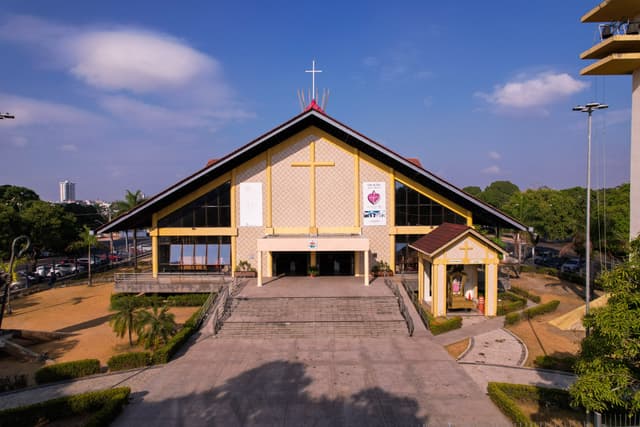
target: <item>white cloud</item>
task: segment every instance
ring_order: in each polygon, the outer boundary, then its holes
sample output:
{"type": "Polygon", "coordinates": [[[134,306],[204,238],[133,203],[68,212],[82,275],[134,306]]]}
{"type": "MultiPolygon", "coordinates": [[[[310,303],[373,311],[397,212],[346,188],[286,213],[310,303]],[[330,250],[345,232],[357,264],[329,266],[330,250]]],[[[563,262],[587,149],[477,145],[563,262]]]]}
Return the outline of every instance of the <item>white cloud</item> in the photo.
{"type": "Polygon", "coordinates": [[[109,31],[92,31],[81,34],[68,44],[73,57],[72,74],[93,86],[104,89],[114,90],[123,89],[135,92],[164,91],[182,86],[205,74],[210,78],[218,78],[220,68],[217,61],[166,35],[136,30],[111,30],[109,31]]]}
{"type": "Polygon", "coordinates": [[[67,152],[74,152],[78,151],[78,149],[76,145],[74,144],[64,144],[59,147],[60,151],[67,152]]]}
{"type": "Polygon", "coordinates": [[[501,154],[495,151],[490,151],[488,154],[488,156],[490,159],[497,160],[501,159],[501,154]]]}
{"type": "MultiPolygon", "coordinates": [[[[235,101],[233,91],[223,77],[222,68],[216,59],[195,49],[185,42],[169,35],[140,28],[107,26],[73,27],[58,24],[34,17],[10,15],[4,22],[0,18],[0,39],[28,45],[38,54],[46,56],[46,66],[64,70],[81,83],[98,90],[96,98],[101,107],[120,119],[124,119],[134,127],[168,129],[201,128],[215,130],[229,121],[255,117],[235,101]]],[[[51,114],[31,114],[27,111],[11,111],[21,115],[23,124],[45,119],[50,121],[83,119],[79,109],[54,107],[48,109],[51,114]]],[[[39,101],[42,108],[48,104],[43,101],[39,101]]]]}
{"type": "Polygon", "coordinates": [[[485,174],[492,175],[496,175],[501,173],[501,170],[499,166],[495,165],[493,165],[482,170],[481,172],[485,174]]]}
{"type": "Polygon", "coordinates": [[[486,101],[499,107],[520,109],[534,107],[541,107],[552,104],[561,99],[586,89],[589,85],[588,83],[575,79],[566,73],[558,73],[544,72],[532,77],[520,76],[513,81],[500,85],[495,86],[493,92],[489,93],[478,92],[474,95],[486,100],[486,101]]]}

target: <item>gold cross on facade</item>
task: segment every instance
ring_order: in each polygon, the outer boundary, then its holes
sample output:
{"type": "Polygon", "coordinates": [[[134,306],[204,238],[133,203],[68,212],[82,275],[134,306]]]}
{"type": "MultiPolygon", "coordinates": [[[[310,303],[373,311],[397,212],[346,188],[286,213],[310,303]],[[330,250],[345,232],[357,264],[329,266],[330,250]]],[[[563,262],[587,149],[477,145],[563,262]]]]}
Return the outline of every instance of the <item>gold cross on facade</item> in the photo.
{"type": "Polygon", "coordinates": [[[465,252],[465,257],[468,257],[468,252],[474,249],[473,247],[470,247],[468,241],[465,241],[465,243],[463,247],[462,245],[459,249],[465,252]]]}
{"type": "Polygon", "coordinates": [[[310,151],[310,161],[304,162],[295,162],[290,165],[293,167],[309,167],[310,169],[310,227],[315,230],[317,235],[316,222],[316,167],[331,167],[335,166],[335,162],[332,161],[328,162],[324,162],[316,161],[315,154],[315,141],[310,143],[309,147],[310,151]]]}

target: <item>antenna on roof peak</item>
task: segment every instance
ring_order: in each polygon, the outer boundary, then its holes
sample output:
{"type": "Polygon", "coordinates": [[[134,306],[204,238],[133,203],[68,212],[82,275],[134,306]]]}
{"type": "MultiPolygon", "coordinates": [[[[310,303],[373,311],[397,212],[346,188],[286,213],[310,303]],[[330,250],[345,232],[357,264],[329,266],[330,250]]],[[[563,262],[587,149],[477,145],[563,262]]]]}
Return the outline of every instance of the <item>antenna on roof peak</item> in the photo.
{"type": "Polygon", "coordinates": [[[329,94],[328,90],[323,90],[322,101],[320,106],[317,101],[318,97],[318,91],[316,88],[315,77],[316,73],[320,73],[323,71],[316,69],[316,63],[315,58],[312,62],[312,66],[311,70],[305,70],[305,73],[312,73],[312,87],[310,92],[308,92],[306,98],[304,91],[298,90],[297,94],[300,105],[302,111],[307,111],[311,109],[314,109],[318,111],[324,112],[328,99],[329,94]]]}

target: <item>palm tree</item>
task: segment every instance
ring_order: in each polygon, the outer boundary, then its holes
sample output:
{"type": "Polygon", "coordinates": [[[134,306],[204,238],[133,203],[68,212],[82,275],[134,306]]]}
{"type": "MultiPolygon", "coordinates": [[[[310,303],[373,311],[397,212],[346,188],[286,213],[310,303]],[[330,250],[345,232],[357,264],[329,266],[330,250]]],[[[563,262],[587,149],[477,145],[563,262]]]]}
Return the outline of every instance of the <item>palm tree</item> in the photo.
{"type": "MultiPolygon", "coordinates": [[[[129,191],[131,190],[126,190],[126,192],[124,200],[120,200],[113,203],[113,208],[116,212],[119,215],[123,214],[132,209],[138,205],[144,200],[144,196],[140,189],[133,192],[129,191]]],[[[137,270],[137,230],[133,229],[134,251],[134,270],[137,270]]]]}
{"type": "Polygon", "coordinates": [[[144,344],[145,348],[153,348],[166,343],[175,332],[176,328],[175,315],[169,312],[169,307],[166,305],[160,308],[154,304],[151,311],[139,311],[137,320],[139,328],[137,330],[140,342],[144,344]]]}
{"type": "Polygon", "coordinates": [[[138,320],[140,311],[135,298],[131,297],[124,297],[117,300],[117,304],[114,304],[115,308],[117,311],[111,318],[109,322],[117,336],[121,338],[128,332],[129,343],[133,347],[132,335],[132,331],[138,332],[139,328],[138,320]]]}

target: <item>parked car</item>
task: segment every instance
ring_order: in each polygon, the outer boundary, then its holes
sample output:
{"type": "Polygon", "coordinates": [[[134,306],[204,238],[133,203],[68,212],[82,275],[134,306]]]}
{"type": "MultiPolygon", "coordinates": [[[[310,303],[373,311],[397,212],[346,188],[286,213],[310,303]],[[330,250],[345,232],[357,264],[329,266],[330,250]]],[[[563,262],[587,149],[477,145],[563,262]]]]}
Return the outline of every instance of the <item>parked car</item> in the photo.
{"type": "Polygon", "coordinates": [[[56,275],[56,276],[61,277],[73,274],[76,272],[75,265],[70,263],[59,263],[61,264],[56,264],[53,271],[56,275]]]}
{"type": "Polygon", "coordinates": [[[37,266],[34,273],[42,279],[49,276],[50,274],[51,266],[49,265],[39,265],[41,266],[37,266]]]}
{"type": "Polygon", "coordinates": [[[579,272],[581,268],[581,264],[579,260],[577,259],[569,259],[560,267],[560,271],[562,272],[569,273],[575,273],[579,272]]]}

